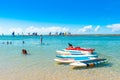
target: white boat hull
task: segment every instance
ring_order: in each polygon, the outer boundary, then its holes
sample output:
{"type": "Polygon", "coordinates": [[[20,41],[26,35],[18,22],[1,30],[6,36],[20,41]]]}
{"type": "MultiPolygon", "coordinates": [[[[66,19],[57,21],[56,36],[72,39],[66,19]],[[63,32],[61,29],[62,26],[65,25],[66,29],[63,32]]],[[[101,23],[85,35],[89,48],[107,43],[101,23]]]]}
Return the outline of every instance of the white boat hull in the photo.
{"type": "Polygon", "coordinates": [[[70,50],[62,49],[65,51],[72,52],[70,53],[75,52],[80,52],[82,54],[92,54],[94,52],[89,51],[77,50],[70,50]]]}
{"type": "Polygon", "coordinates": [[[86,61],[95,59],[97,58],[91,58],[85,57],[87,58],[82,59],[84,58],[79,59],[69,58],[55,58],[54,60],[59,63],[70,63],[80,61],[86,61]]]}
{"type": "Polygon", "coordinates": [[[61,58],[78,58],[91,57],[97,57],[97,55],[56,55],[56,57],[61,58]]]}
{"type": "Polygon", "coordinates": [[[70,63],[70,66],[74,67],[72,68],[79,67],[92,67],[98,64],[105,62],[106,59],[92,59],[94,60],[82,61],[76,62],[78,61],[70,63]]]}
{"type": "Polygon", "coordinates": [[[59,63],[71,63],[75,61],[74,59],[69,59],[59,58],[55,58],[54,60],[59,63]]]}

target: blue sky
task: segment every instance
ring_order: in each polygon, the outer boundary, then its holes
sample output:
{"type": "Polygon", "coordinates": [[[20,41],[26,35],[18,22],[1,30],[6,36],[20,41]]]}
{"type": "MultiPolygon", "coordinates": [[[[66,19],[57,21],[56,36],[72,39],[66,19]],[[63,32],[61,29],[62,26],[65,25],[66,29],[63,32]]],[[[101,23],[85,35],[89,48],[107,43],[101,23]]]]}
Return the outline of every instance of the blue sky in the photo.
{"type": "Polygon", "coordinates": [[[74,34],[99,34],[103,33],[116,34],[120,34],[120,1],[118,0],[1,0],[0,3],[0,33],[9,34],[13,31],[14,31],[17,33],[22,33],[22,32],[27,34],[29,32],[37,32],[40,34],[46,34],[50,32],[54,32],[52,33],[59,32],[70,32],[74,34]]]}

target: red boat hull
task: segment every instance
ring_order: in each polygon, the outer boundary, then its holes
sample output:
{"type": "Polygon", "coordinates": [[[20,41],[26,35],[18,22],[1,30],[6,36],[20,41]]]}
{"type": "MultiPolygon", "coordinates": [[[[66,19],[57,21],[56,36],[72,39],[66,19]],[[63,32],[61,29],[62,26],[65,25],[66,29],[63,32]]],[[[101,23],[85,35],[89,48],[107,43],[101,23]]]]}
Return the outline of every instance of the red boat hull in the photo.
{"type": "Polygon", "coordinates": [[[95,49],[90,48],[86,48],[74,47],[69,47],[65,49],[68,50],[76,50],[83,51],[87,51],[92,53],[95,49]]]}

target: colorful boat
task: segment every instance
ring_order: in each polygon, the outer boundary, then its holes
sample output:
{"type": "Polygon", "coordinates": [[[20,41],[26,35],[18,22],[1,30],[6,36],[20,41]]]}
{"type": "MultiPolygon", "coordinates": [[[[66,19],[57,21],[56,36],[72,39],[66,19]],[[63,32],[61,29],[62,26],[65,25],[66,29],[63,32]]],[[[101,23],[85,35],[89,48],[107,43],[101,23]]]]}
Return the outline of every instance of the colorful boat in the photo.
{"type": "Polygon", "coordinates": [[[72,44],[68,43],[69,47],[64,50],[75,50],[76,52],[76,50],[81,52],[82,53],[87,53],[85,54],[89,53],[93,53],[95,49],[91,48],[85,48],[77,47],[73,47],[72,44]]]}

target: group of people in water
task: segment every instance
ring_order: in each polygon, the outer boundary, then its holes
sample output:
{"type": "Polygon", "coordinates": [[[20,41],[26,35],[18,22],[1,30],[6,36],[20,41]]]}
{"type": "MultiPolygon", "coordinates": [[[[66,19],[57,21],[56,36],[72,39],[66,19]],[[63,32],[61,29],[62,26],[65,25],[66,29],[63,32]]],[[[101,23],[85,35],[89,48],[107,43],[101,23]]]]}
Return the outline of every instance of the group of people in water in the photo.
{"type": "MultiPolygon", "coordinates": [[[[28,53],[26,49],[22,49],[22,54],[27,55],[28,53]]],[[[13,43],[10,41],[6,41],[8,42],[2,42],[2,44],[8,44],[6,45],[11,44],[13,43]]],[[[40,44],[42,44],[43,38],[41,34],[40,40],[40,44]]],[[[22,44],[25,44],[25,41],[22,41],[22,44]]]]}
{"type": "MultiPolygon", "coordinates": [[[[22,49],[22,54],[27,55],[28,53],[26,49],[22,49]]],[[[6,45],[11,44],[13,43],[10,41],[6,41],[8,42],[2,42],[2,44],[8,44],[6,45]]],[[[26,42],[22,41],[22,45],[23,44],[26,42]]]]}
{"type": "MultiPolygon", "coordinates": [[[[12,41],[8,41],[6,42],[2,42],[2,44],[8,44],[6,45],[11,44],[12,44],[12,41]]],[[[22,41],[22,45],[23,44],[26,42],[22,41]]]]}
{"type": "Polygon", "coordinates": [[[6,42],[2,42],[2,44],[12,44],[11,40],[10,42],[8,41],[6,42]]]}
{"type": "MultiPolygon", "coordinates": [[[[28,53],[26,49],[22,49],[22,54],[27,55],[28,53]]],[[[43,39],[41,34],[40,40],[40,44],[42,44],[42,41],[43,39]]],[[[24,44],[26,42],[23,41],[22,43],[24,44]]]]}

